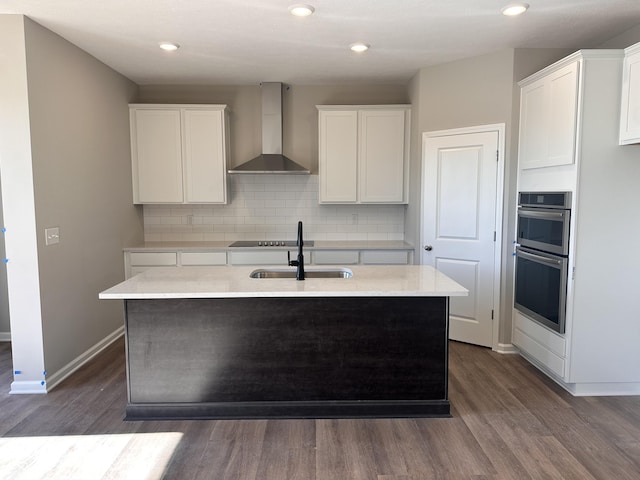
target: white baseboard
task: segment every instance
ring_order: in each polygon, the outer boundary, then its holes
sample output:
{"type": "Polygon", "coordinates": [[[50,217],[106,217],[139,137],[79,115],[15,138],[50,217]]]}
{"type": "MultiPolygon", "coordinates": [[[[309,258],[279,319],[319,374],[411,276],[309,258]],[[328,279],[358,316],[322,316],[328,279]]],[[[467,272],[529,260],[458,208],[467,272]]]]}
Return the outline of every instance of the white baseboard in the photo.
{"type": "Polygon", "coordinates": [[[510,344],[498,343],[496,348],[493,349],[495,352],[503,354],[519,354],[519,352],[517,348],[512,344],[510,344]]]}
{"type": "Polygon", "coordinates": [[[93,346],[62,368],[47,377],[45,388],[47,392],[52,390],[56,386],[85,364],[92,359],[124,334],[124,325],[93,346]]]}
{"type": "Polygon", "coordinates": [[[10,394],[46,394],[47,390],[46,383],[42,381],[23,381],[17,380],[11,383],[10,394]]]}
{"type": "Polygon", "coordinates": [[[11,333],[9,332],[0,332],[0,342],[10,342],[11,340],[11,333]]]}

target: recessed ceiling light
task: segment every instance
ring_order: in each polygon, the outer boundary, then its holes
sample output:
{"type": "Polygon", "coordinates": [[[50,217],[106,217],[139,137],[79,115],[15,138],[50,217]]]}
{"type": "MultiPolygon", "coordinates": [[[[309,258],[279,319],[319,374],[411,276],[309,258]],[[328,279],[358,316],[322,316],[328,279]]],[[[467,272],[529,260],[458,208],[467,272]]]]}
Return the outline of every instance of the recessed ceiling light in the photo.
{"type": "Polygon", "coordinates": [[[367,51],[370,47],[370,46],[361,42],[357,42],[350,45],[349,48],[353,51],[357,53],[361,53],[367,51]]]}
{"type": "Polygon", "coordinates": [[[166,51],[176,51],[180,46],[179,44],[168,42],[162,42],[158,44],[160,48],[166,51]]]}
{"type": "Polygon", "coordinates": [[[314,13],[315,10],[313,6],[305,4],[295,4],[288,7],[289,11],[292,15],[300,17],[304,17],[309,16],[314,13]]]}
{"type": "Polygon", "coordinates": [[[503,15],[510,16],[516,16],[521,14],[525,12],[529,7],[529,5],[525,3],[513,3],[503,7],[501,11],[503,15]]]}

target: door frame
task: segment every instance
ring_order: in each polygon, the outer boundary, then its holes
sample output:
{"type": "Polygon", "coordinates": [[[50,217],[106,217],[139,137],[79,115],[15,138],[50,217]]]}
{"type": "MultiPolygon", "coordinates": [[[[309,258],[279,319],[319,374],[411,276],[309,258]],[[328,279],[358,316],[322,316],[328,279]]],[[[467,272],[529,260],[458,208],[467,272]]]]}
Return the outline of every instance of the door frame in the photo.
{"type": "Polygon", "coordinates": [[[496,188],[496,198],[495,225],[496,239],[494,243],[494,281],[493,296],[494,310],[492,344],[492,351],[500,351],[499,335],[501,319],[501,300],[503,237],[503,224],[505,176],[505,123],[499,123],[443,130],[423,132],[422,137],[422,172],[421,179],[422,185],[420,197],[420,227],[419,236],[420,240],[419,253],[419,263],[422,264],[422,250],[426,241],[424,237],[424,214],[426,175],[426,142],[431,138],[480,133],[498,132],[498,148],[496,188]]]}

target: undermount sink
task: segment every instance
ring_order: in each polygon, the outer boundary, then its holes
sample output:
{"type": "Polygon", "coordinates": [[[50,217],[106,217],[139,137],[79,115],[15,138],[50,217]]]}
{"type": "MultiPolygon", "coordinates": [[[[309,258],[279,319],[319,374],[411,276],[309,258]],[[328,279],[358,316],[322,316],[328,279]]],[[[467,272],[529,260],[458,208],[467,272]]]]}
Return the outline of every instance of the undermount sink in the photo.
{"type": "MultiPolygon", "coordinates": [[[[335,269],[305,269],[305,278],[323,278],[327,279],[336,278],[350,278],[353,276],[353,272],[349,269],[345,268],[337,268],[335,269]]],[[[284,269],[258,269],[250,272],[250,278],[267,279],[276,279],[280,278],[291,279],[296,279],[296,270],[284,269]]]]}

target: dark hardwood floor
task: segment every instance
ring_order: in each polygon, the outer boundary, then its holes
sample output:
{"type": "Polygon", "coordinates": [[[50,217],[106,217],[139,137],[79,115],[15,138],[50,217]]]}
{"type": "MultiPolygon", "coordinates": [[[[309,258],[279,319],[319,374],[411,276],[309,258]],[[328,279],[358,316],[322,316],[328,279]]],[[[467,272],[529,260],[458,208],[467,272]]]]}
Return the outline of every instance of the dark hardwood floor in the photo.
{"type": "Polygon", "coordinates": [[[11,376],[10,344],[0,342],[0,479],[136,479],[339,480],[590,479],[615,480],[640,479],[640,397],[572,397],[516,355],[500,355],[483,348],[452,342],[450,356],[450,395],[453,417],[446,419],[400,419],[161,421],[129,422],[122,421],[126,399],[123,343],[121,339],[47,395],[9,395],[11,376]]]}

